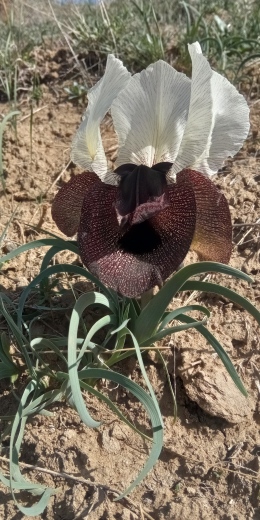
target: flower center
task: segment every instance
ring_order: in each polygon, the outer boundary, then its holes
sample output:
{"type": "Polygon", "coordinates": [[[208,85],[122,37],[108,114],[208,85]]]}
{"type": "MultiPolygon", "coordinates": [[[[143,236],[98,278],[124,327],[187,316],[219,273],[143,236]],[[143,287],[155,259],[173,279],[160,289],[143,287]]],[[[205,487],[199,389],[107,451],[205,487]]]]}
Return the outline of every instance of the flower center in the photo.
{"type": "Polygon", "coordinates": [[[138,224],[131,226],[125,234],[119,239],[118,243],[121,248],[126,252],[133,254],[143,254],[152,252],[155,249],[161,245],[161,239],[159,235],[155,230],[152,225],[148,220],[146,220],[138,224]]]}
{"type": "Polygon", "coordinates": [[[152,218],[157,214],[169,206],[167,191],[167,187],[166,174],[169,170],[172,164],[167,162],[155,165],[151,168],[144,165],[125,164],[114,170],[120,177],[116,207],[117,216],[120,228],[123,233],[118,242],[119,246],[126,252],[133,254],[141,254],[150,253],[160,246],[161,240],[159,233],[153,228],[152,218]]]}

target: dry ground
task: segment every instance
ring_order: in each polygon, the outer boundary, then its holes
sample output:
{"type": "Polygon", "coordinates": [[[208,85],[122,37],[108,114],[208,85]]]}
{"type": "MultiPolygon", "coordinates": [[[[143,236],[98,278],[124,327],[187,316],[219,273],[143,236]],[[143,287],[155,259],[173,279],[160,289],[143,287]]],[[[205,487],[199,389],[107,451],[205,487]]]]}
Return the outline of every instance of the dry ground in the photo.
{"type": "MultiPolygon", "coordinates": [[[[255,520],[260,518],[259,468],[260,446],[260,406],[259,331],[255,322],[246,312],[221,298],[193,295],[185,296],[185,301],[202,301],[212,312],[210,327],[230,354],[249,392],[248,401],[240,396],[211,349],[195,332],[180,333],[162,343],[171,347],[166,357],[176,390],[178,406],[178,421],[173,425],[171,400],[164,372],[159,362],[151,355],[147,361],[147,371],[156,392],[165,421],[165,447],[158,463],[138,489],[126,500],[118,503],[113,501],[114,494],[98,485],[104,484],[115,490],[122,490],[137,474],[147,455],[148,445],[112,415],[110,411],[97,401],[90,399],[90,411],[104,422],[98,430],[90,430],[83,425],[74,411],[64,404],[53,407],[54,417],[37,416],[28,423],[21,457],[22,462],[51,470],[59,474],[53,475],[23,468],[28,477],[61,489],[40,518],[51,520],[89,519],[94,520],[152,518],[157,520],[188,519],[255,520]],[[74,480],[58,475],[64,472],[74,476],[74,480]]],[[[56,191],[73,174],[80,171],[72,165],[68,166],[71,140],[81,118],[83,107],[68,101],[64,88],[66,82],[62,78],[66,65],[66,51],[61,50],[39,57],[43,81],[42,87],[43,95],[33,117],[33,130],[31,143],[29,107],[25,96],[20,103],[16,137],[11,127],[5,132],[4,163],[6,174],[6,193],[1,192],[1,212],[0,235],[11,215],[15,212],[2,244],[4,253],[16,246],[44,235],[40,228],[59,234],[51,218],[50,207],[56,191]],[[39,231],[32,230],[31,225],[38,227],[39,231]]],[[[251,132],[243,149],[216,178],[216,183],[223,190],[229,201],[234,224],[234,247],[231,264],[253,276],[254,282],[251,286],[219,276],[214,278],[233,288],[259,306],[260,293],[259,242],[259,214],[260,210],[259,131],[260,103],[255,90],[246,93],[251,109],[251,132]]],[[[22,288],[38,273],[43,251],[39,249],[26,253],[4,266],[0,276],[0,287],[15,300],[22,288]]],[[[108,388],[109,396],[117,402],[125,413],[139,425],[146,425],[146,417],[141,407],[124,392],[114,388],[108,388]]],[[[19,520],[26,517],[16,511],[8,490],[0,485],[0,519],[19,520]]],[[[0,402],[1,416],[13,405],[6,380],[0,387],[0,402]]],[[[139,382],[140,372],[134,360],[130,360],[120,369],[139,382]]],[[[104,129],[108,148],[114,147],[108,119],[104,129]]],[[[69,319],[64,312],[64,318],[59,327],[66,331],[69,319]]],[[[10,108],[2,102],[0,114],[4,115],[10,108]]],[[[66,261],[73,261],[72,255],[66,255],[66,261]]]]}

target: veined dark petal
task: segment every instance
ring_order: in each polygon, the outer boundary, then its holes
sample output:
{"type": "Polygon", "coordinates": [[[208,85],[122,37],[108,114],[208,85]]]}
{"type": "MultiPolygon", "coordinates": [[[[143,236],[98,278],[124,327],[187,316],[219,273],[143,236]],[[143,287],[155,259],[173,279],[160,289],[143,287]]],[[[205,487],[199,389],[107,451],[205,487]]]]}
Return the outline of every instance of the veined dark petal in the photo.
{"type": "Polygon", "coordinates": [[[73,236],[78,230],[82,205],[85,195],[90,188],[96,184],[100,186],[101,182],[96,173],[90,172],[85,172],[83,173],[71,178],[69,182],[63,185],[55,197],[52,206],[52,217],[60,230],[67,236],[73,236]]]}
{"type": "Polygon", "coordinates": [[[192,185],[195,195],[197,211],[196,214],[196,225],[194,237],[192,243],[191,248],[196,251],[201,259],[225,263],[228,263],[231,255],[232,247],[232,225],[230,212],[227,200],[223,194],[218,189],[209,178],[196,171],[190,170],[183,170],[180,175],[184,173],[188,176],[192,185]]]}
{"type": "Polygon", "coordinates": [[[195,228],[196,212],[196,204],[193,190],[188,176],[185,172],[177,176],[177,183],[169,187],[169,197],[170,205],[144,222],[133,225],[125,232],[119,225],[115,208],[118,197],[118,188],[103,184],[95,185],[87,192],[83,203],[78,236],[79,246],[83,263],[104,283],[120,293],[129,297],[135,297],[161,283],[180,265],[187,253],[191,244],[195,228]]]}

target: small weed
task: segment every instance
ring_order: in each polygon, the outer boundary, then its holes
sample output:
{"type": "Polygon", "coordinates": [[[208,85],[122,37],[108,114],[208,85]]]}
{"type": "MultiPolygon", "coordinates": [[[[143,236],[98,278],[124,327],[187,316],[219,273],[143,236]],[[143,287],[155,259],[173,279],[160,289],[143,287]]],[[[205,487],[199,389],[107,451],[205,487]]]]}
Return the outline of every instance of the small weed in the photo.
{"type": "MultiPolygon", "coordinates": [[[[202,46],[203,51],[209,58],[216,70],[227,75],[229,79],[238,82],[248,61],[260,55],[260,6],[258,0],[246,4],[242,1],[228,0],[181,2],[142,0],[115,0],[107,5],[102,1],[97,5],[86,4],[68,8],[70,13],[57,9],[60,27],[51,18],[42,19],[35,24],[31,17],[32,11],[17,15],[12,9],[6,24],[0,23],[0,96],[10,102],[16,100],[24,79],[24,68],[34,66],[33,49],[37,46],[45,47],[50,46],[62,27],[66,35],[84,67],[95,72],[101,73],[108,53],[113,53],[121,59],[132,72],[138,72],[151,63],[159,59],[174,61],[178,68],[187,70],[189,63],[187,52],[187,44],[198,40],[202,46]]],[[[84,88],[76,81],[67,91],[70,99],[85,102],[84,88]]],[[[29,81],[34,82],[33,76],[29,81]]]]}
{"type": "Polygon", "coordinates": [[[3,169],[3,136],[6,126],[11,119],[16,117],[21,112],[17,111],[14,111],[10,112],[5,116],[0,124],[0,176],[2,184],[3,190],[5,190],[4,167],[3,169]]]}
{"type": "MultiPolygon", "coordinates": [[[[50,22],[47,18],[36,21],[36,15],[32,16],[32,10],[27,11],[25,6],[15,9],[16,6],[14,1],[11,11],[7,13],[7,18],[6,22],[0,21],[0,95],[2,99],[13,103],[16,108],[16,101],[21,87],[24,87],[24,71],[34,65],[34,58],[33,51],[36,46],[44,46],[47,38],[49,47],[55,33],[57,36],[57,28],[54,22],[50,22]]],[[[32,75],[32,86],[34,80],[32,75]]]]}
{"type": "Polygon", "coordinates": [[[79,101],[84,104],[86,103],[87,89],[84,85],[79,84],[78,82],[74,81],[71,87],[65,87],[64,90],[68,95],[68,99],[72,101],[76,101],[75,100],[79,101]]]}
{"type": "Polygon", "coordinates": [[[175,495],[179,494],[182,489],[182,481],[180,481],[176,483],[173,489],[175,494],[177,494],[175,495]]]}
{"type": "Polygon", "coordinates": [[[216,70],[228,76],[231,80],[236,81],[240,80],[239,74],[244,65],[249,61],[260,55],[260,8],[258,2],[254,2],[249,11],[241,3],[240,8],[231,1],[224,2],[229,11],[220,15],[217,13],[221,2],[211,3],[201,3],[200,11],[188,2],[180,2],[186,22],[186,30],[183,35],[181,41],[181,51],[179,61],[181,63],[188,64],[187,43],[191,43],[199,41],[205,54],[209,56],[216,70]],[[231,11],[234,15],[231,19],[231,11]]]}
{"type": "Polygon", "coordinates": [[[139,2],[132,0],[129,2],[122,2],[116,1],[111,3],[108,8],[104,11],[104,6],[101,1],[101,9],[88,5],[83,9],[76,8],[70,22],[66,27],[67,31],[70,36],[74,48],[81,50],[88,48],[88,53],[94,53],[98,59],[102,60],[108,53],[113,53],[119,56],[130,69],[137,71],[142,69],[152,62],[164,57],[164,50],[165,44],[161,29],[161,25],[156,10],[153,6],[152,2],[147,0],[139,2]]]}
{"type": "Polygon", "coordinates": [[[215,469],[213,472],[212,470],[212,474],[213,478],[217,481],[220,481],[221,478],[223,474],[224,473],[220,470],[216,471],[215,469]]]}

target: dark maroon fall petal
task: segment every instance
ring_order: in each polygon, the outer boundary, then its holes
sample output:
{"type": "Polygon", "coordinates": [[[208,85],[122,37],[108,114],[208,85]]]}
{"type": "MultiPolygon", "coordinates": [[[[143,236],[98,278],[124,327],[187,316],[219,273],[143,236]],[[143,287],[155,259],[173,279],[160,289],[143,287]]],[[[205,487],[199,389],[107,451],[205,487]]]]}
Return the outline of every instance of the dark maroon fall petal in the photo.
{"type": "Polygon", "coordinates": [[[149,219],[130,227],[126,232],[120,228],[115,207],[118,199],[118,187],[95,183],[85,196],[82,208],[78,237],[80,253],[84,264],[93,273],[105,284],[122,294],[129,297],[136,297],[156,285],[160,284],[181,264],[189,249],[194,234],[196,215],[196,204],[193,190],[188,175],[182,172],[182,176],[178,175],[176,184],[169,187],[168,194],[170,205],[149,219]]]}
{"type": "Polygon", "coordinates": [[[89,189],[95,185],[100,185],[101,181],[95,173],[91,172],[85,172],[83,173],[71,178],[69,182],[63,185],[55,197],[52,206],[52,217],[60,230],[66,235],[70,237],[77,233],[80,221],[80,217],[82,205],[85,196],[89,189]]]}
{"type": "Polygon", "coordinates": [[[191,248],[198,253],[200,259],[214,261],[224,263],[228,263],[231,255],[232,247],[232,225],[230,212],[227,200],[223,194],[218,189],[211,180],[200,173],[192,170],[185,170],[179,174],[188,175],[193,187],[195,196],[197,209],[196,216],[196,227],[194,237],[192,243],[191,248]]]}

